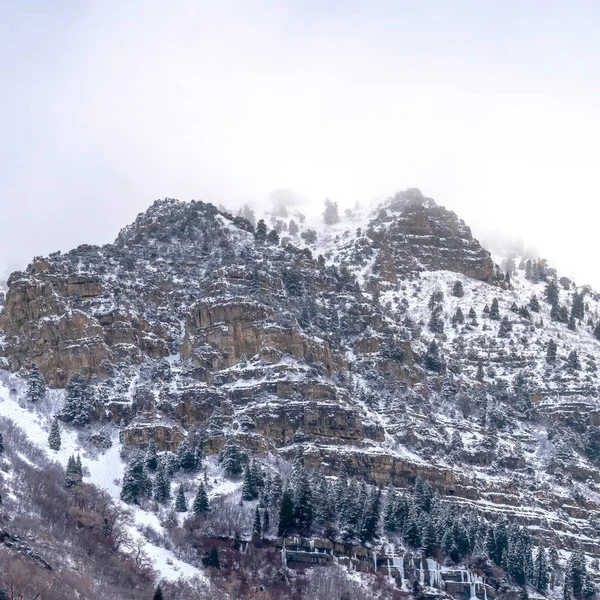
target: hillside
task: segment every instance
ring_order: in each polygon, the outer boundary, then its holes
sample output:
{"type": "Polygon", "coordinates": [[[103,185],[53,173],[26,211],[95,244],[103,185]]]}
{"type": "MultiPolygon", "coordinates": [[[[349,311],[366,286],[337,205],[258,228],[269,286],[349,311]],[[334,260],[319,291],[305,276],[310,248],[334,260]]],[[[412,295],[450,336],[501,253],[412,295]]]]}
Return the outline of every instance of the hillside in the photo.
{"type": "Polygon", "coordinates": [[[237,217],[204,202],[158,201],[120,232],[113,244],[35,258],[25,271],[11,274],[0,318],[0,428],[5,440],[0,475],[0,531],[22,539],[23,547],[5,541],[0,560],[18,562],[18,573],[33,571],[42,583],[53,572],[45,598],[150,598],[159,581],[167,598],[399,598],[403,597],[514,598],[526,594],[591,600],[595,594],[600,548],[600,421],[598,385],[600,303],[596,292],[559,276],[543,260],[511,255],[491,257],[460,218],[415,190],[406,190],[371,209],[356,209],[340,218],[332,202],[325,207],[325,223],[311,225],[295,210],[277,205],[258,221],[246,207],[237,217]],[[36,472],[42,472],[54,504],[68,509],[49,518],[36,472]],[[104,573],[92,558],[96,544],[115,557],[104,573]],[[64,487],[65,467],[79,454],[82,471],[64,487]],[[118,513],[118,533],[100,533],[107,512],[118,513]],[[50,449],[48,439],[53,422],[61,434],[60,450],[50,449]],[[220,569],[210,565],[212,549],[220,557],[220,569]],[[64,539],[49,524],[65,527],[64,539]]]}

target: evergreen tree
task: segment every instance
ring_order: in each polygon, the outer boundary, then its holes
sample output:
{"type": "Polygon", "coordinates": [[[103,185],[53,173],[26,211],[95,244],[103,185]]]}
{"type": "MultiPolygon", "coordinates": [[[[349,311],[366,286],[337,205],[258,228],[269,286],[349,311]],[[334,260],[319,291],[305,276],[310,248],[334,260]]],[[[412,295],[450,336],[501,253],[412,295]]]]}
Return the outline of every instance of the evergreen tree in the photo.
{"type": "Polygon", "coordinates": [[[208,497],[204,483],[201,481],[193,505],[193,511],[195,516],[198,517],[205,515],[209,512],[209,502],[208,497]]]}
{"type": "Polygon", "coordinates": [[[75,460],[76,470],[77,468],[77,473],[80,479],[80,482],[83,478],[83,468],[81,460],[80,455],[78,454],[75,460]]]}
{"type": "Polygon", "coordinates": [[[323,215],[324,221],[326,225],[332,225],[338,223],[340,220],[337,202],[333,202],[327,198],[325,200],[325,209],[323,215]]]}
{"type": "Polygon", "coordinates": [[[149,442],[145,457],[145,465],[149,470],[153,471],[157,469],[158,463],[158,458],[156,444],[154,438],[151,438],[149,442]]]}
{"type": "Polygon", "coordinates": [[[156,474],[153,485],[153,498],[158,502],[165,502],[171,498],[171,483],[170,478],[166,464],[166,458],[165,460],[159,461],[156,474]]]}
{"type": "Polygon", "coordinates": [[[386,493],[386,505],[384,513],[384,531],[393,533],[398,529],[398,524],[396,518],[396,495],[394,486],[390,483],[386,493]]]}
{"type": "Polygon", "coordinates": [[[546,592],[548,588],[549,580],[546,552],[544,548],[540,547],[538,550],[535,561],[534,582],[535,587],[542,593],[546,592]]]}
{"type": "Polygon", "coordinates": [[[61,438],[60,431],[57,419],[54,417],[51,427],[48,439],[48,442],[50,449],[57,451],[61,449],[61,438]]]}
{"type": "Polygon", "coordinates": [[[205,567],[210,567],[220,569],[220,561],[217,549],[213,546],[210,552],[207,552],[203,558],[202,557],[202,562],[205,567]]]}
{"type": "Polygon", "coordinates": [[[296,222],[292,219],[289,224],[289,226],[288,230],[290,235],[296,237],[299,231],[299,228],[296,222]]]}
{"type": "Polygon", "coordinates": [[[430,319],[428,323],[428,327],[431,332],[442,334],[444,331],[444,322],[442,316],[442,310],[440,305],[436,305],[432,311],[430,319]]]}
{"type": "Polygon", "coordinates": [[[263,516],[262,531],[264,535],[268,535],[270,528],[270,518],[268,509],[265,508],[263,512],[263,516]]]}
{"type": "Polygon", "coordinates": [[[262,532],[262,528],[261,517],[260,512],[258,506],[257,506],[255,510],[255,513],[253,525],[253,535],[259,536],[260,537],[262,532]]]}
{"type": "Polygon", "coordinates": [[[576,329],[576,325],[575,318],[571,315],[569,319],[568,325],[568,329],[572,331],[575,331],[576,329]]]}
{"type": "Polygon", "coordinates": [[[196,452],[190,440],[186,438],[179,445],[177,449],[177,457],[179,466],[182,470],[190,472],[195,470],[197,465],[196,458],[196,452]]]}
{"type": "Polygon", "coordinates": [[[253,474],[248,462],[244,470],[244,475],[242,487],[242,500],[248,501],[252,501],[258,497],[258,491],[254,481],[253,474]]]}
{"type": "Polygon", "coordinates": [[[558,286],[555,280],[551,280],[546,286],[545,291],[545,298],[548,303],[552,306],[558,305],[559,301],[559,291],[558,286]]]}
{"type": "Polygon", "coordinates": [[[553,364],[556,362],[557,354],[557,345],[555,341],[551,338],[548,343],[546,355],[546,360],[549,364],[553,364]]]}
{"type": "Polygon", "coordinates": [[[142,460],[136,459],[128,465],[123,478],[121,494],[121,499],[126,502],[131,503],[138,504],[139,497],[149,494],[152,488],[151,482],[147,474],[142,460]]]}
{"type": "Polygon", "coordinates": [[[376,536],[380,518],[380,503],[381,493],[379,489],[373,487],[369,494],[366,502],[360,537],[363,543],[371,542],[376,536]]]}
{"type": "Polygon", "coordinates": [[[255,234],[255,238],[257,242],[262,242],[266,241],[267,235],[267,227],[265,222],[262,218],[257,224],[255,234]]]}
{"type": "Polygon", "coordinates": [[[269,233],[267,237],[267,240],[270,244],[275,245],[279,245],[280,240],[279,235],[275,229],[272,229],[269,233]]]}
{"type": "Polygon", "coordinates": [[[508,317],[504,316],[501,321],[498,331],[498,337],[505,338],[509,337],[512,330],[512,324],[508,317]]]}
{"type": "Polygon", "coordinates": [[[530,319],[531,317],[530,313],[527,307],[528,306],[523,306],[519,308],[518,313],[520,316],[526,319],[530,319]]]}
{"type": "Polygon", "coordinates": [[[572,350],[569,354],[567,360],[567,368],[569,369],[576,370],[580,370],[581,366],[578,355],[577,350],[572,350]]]}
{"type": "Polygon", "coordinates": [[[584,301],[584,297],[583,293],[575,293],[573,296],[570,316],[576,319],[583,320],[584,318],[585,306],[584,301]]]}
{"type": "Polygon", "coordinates": [[[219,460],[227,477],[234,478],[239,476],[243,472],[244,459],[243,455],[240,451],[233,437],[227,439],[224,447],[219,456],[219,460]]]}
{"type": "Polygon", "coordinates": [[[283,483],[280,476],[277,472],[272,480],[270,488],[269,499],[271,507],[278,507],[282,498],[283,490],[283,483]]]}
{"type": "Polygon", "coordinates": [[[572,594],[575,598],[582,598],[584,586],[587,576],[587,570],[585,556],[580,548],[576,548],[572,553],[567,564],[567,570],[569,574],[572,594]]]}
{"type": "Polygon", "coordinates": [[[78,465],[77,461],[75,457],[71,455],[68,460],[67,465],[65,472],[65,476],[64,483],[65,487],[69,488],[74,486],[82,481],[82,469],[78,465]]]}
{"type": "Polygon", "coordinates": [[[43,376],[36,364],[33,364],[31,371],[29,375],[27,395],[30,401],[35,402],[43,399],[46,394],[46,384],[43,376]]]}
{"type": "Polygon", "coordinates": [[[156,588],[155,592],[153,596],[153,600],[164,600],[164,598],[161,586],[160,587],[160,583],[156,588]]]}
{"type": "Polygon", "coordinates": [[[490,309],[489,316],[490,319],[499,321],[500,319],[499,305],[498,300],[497,298],[493,298],[490,309]]]}
{"type": "Polygon", "coordinates": [[[454,284],[452,290],[452,295],[459,298],[464,296],[464,290],[462,282],[458,279],[454,284]]]}
{"type": "Polygon", "coordinates": [[[432,519],[428,517],[425,524],[423,528],[423,532],[421,544],[422,551],[424,556],[428,557],[433,556],[438,546],[437,541],[437,535],[435,525],[432,519]]]}
{"type": "Polygon", "coordinates": [[[483,368],[483,364],[481,360],[480,361],[479,359],[477,368],[476,377],[477,381],[482,382],[483,382],[485,377],[483,368]]]}
{"type": "Polygon", "coordinates": [[[540,312],[541,310],[541,306],[538,299],[536,295],[534,293],[531,298],[529,302],[529,308],[534,312],[540,312]]]}
{"type": "Polygon", "coordinates": [[[183,485],[180,485],[177,492],[174,507],[175,511],[180,512],[187,512],[188,510],[187,504],[183,488],[183,485]]]}
{"type": "Polygon", "coordinates": [[[0,454],[2,454],[3,453],[5,448],[4,447],[4,443],[2,434],[0,431],[0,454]]]}
{"type": "Polygon", "coordinates": [[[596,325],[594,329],[593,334],[596,339],[600,341],[600,320],[597,325],[596,325]]]}
{"type": "Polygon", "coordinates": [[[457,308],[452,318],[452,323],[455,324],[462,324],[464,321],[464,316],[462,311],[460,307],[457,307],[457,308]]]}
{"type": "Polygon", "coordinates": [[[424,359],[424,364],[427,369],[436,372],[441,372],[443,365],[442,359],[440,354],[439,347],[436,341],[432,340],[429,345],[425,354],[424,359]]]}
{"type": "Polygon", "coordinates": [[[71,422],[77,426],[81,426],[90,423],[94,409],[92,392],[87,382],[83,376],[76,372],[69,381],[66,387],[67,396],[65,404],[62,410],[58,415],[60,419],[66,422],[71,422]]]}
{"type": "Polygon", "coordinates": [[[296,528],[302,536],[310,533],[313,520],[313,502],[311,486],[308,474],[303,467],[299,479],[294,490],[294,519],[296,528]]]}
{"type": "Polygon", "coordinates": [[[295,522],[294,517],[294,505],[291,491],[287,487],[283,492],[280,505],[278,523],[278,537],[285,537],[294,531],[295,522]]]}

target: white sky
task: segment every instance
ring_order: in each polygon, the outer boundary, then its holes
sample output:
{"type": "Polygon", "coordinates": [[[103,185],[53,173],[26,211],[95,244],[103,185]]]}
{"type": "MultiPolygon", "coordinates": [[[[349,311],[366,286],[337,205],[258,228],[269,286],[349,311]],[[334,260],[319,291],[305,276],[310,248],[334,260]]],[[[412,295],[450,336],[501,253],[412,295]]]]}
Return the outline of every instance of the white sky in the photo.
{"type": "Polygon", "coordinates": [[[471,225],[524,236],[565,273],[600,288],[595,252],[600,198],[600,2],[458,2],[254,1],[67,1],[25,1],[0,3],[0,131],[4,133],[0,157],[0,271],[24,267],[32,256],[87,243],[111,242],[119,230],[158,197],[194,198],[232,205],[245,201],[261,202],[275,188],[288,187],[321,205],[325,195],[345,206],[413,186],[455,211],[471,225]]]}

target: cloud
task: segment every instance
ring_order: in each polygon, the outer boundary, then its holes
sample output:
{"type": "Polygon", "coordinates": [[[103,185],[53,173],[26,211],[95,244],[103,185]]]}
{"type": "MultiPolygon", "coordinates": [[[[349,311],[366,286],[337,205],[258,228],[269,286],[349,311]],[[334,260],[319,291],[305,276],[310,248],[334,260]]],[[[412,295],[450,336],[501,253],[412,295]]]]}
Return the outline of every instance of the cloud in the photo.
{"type": "Polygon", "coordinates": [[[157,197],[199,198],[228,205],[264,200],[272,189],[285,188],[320,205],[326,196],[346,206],[415,185],[477,227],[498,228],[537,244],[558,266],[600,286],[592,256],[600,185],[596,176],[600,127],[597,108],[600,93],[593,76],[593,56],[598,56],[593,18],[523,8],[509,1],[498,14],[471,2],[448,9],[448,3],[331,3],[324,5],[307,2],[107,2],[59,8],[41,3],[10,6],[0,62],[6,75],[0,123],[8,141],[0,152],[0,179],[3,183],[2,218],[7,225],[0,239],[0,263],[12,268],[24,266],[32,256],[85,243],[105,243],[157,197]]]}

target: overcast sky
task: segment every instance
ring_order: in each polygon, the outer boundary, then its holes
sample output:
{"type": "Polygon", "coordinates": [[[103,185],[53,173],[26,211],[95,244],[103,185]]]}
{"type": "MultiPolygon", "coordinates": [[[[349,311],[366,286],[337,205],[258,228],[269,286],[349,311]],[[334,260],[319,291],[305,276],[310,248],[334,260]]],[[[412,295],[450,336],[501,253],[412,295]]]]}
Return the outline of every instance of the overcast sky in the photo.
{"type": "Polygon", "coordinates": [[[87,243],[111,242],[119,230],[158,197],[199,198],[225,204],[263,200],[274,188],[287,187],[320,204],[326,195],[344,205],[392,194],[401,188],[418,187],[477,227],[494,228],[525,237],[565,272],[600,288],[600,272],[597,268],[600,188],[600,3],[537,1],[326,1],[114,1],[24,0],[0,3],[0,127],[3,142],[0,152],[0,270],[24,267],[32,256],[87,243]]]}

